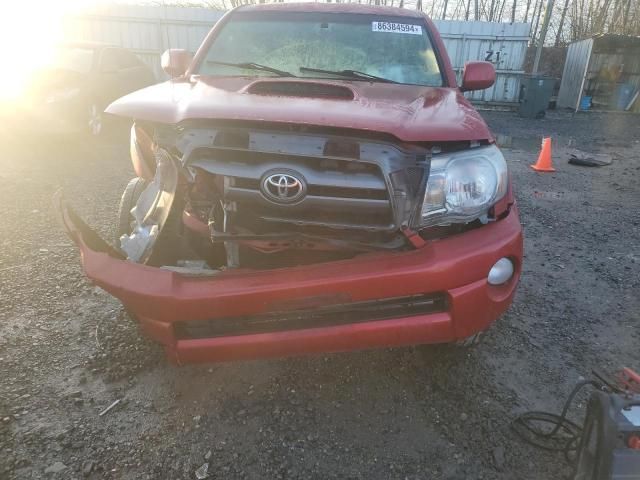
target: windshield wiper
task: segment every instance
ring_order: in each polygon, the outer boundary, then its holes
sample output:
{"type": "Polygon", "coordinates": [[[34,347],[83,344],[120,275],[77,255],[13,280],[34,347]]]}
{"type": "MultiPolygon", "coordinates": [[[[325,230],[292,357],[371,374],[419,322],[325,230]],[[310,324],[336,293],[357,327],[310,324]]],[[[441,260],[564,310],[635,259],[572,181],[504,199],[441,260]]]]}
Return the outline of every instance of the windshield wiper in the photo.
{"type": "Polygon", "coordinates": [[[227,62],[210,60],[206,62],[219,65],[235,67],[243,69],[247,69],[263,71],[273,73],[279,76],[286,77],[295,77],[297,76],[292,74],[292,73],[264,65],[252,62],[233,63],[227,62]]]}
{"type": "Polygon", "coordinates": [[[303,66],[298,69],[302,72],[317,73],[330,74],[353,78],[354,79],[365,80],[369,80],[378,82],[389,83],[393,83],[395,84],[400,82],[389,79],[373,75],[363,72],[355,70],[336,70],[338,71],[313,68],[303,66]]]}

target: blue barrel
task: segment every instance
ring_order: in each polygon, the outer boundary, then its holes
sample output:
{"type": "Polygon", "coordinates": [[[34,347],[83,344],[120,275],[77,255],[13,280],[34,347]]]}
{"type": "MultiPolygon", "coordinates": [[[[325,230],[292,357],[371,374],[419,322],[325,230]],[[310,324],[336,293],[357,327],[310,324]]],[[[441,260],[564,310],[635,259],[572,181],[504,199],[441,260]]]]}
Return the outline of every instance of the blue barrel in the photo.
{"type": "Polygon", "coordinates": [[[590,109],[592,105],[592,97],[590,96],[584,96],[581,98],[580,105],[579,109],[585,111],[590,109]]]}

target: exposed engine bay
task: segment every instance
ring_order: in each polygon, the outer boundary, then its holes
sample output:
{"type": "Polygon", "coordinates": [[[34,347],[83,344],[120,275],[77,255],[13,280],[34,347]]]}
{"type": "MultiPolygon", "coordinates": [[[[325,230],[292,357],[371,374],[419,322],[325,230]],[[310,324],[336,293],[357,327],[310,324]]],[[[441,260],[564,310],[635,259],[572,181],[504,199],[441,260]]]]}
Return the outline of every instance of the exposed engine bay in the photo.
{"type": "Polygon", "coordinates": [[[209,268],[276,268],[350,258],[356,255],[378,250],[401,250],[415,247],[411,239],[418,227],[430,166],[431,148],[411,144],[399,144],[374,138],[354,137],[296,127],[267,130],[262,127],[204,125],[194,122],[179,127],[136,125],[132,128],[132,156],[140,176],[152,177],[130,210],[131,230],[120,234],[120,247],[131,261],[167,266],[185,258],[203,259],[209,268]],[[191,252],[185,253],[185,244],[191,252]]]}

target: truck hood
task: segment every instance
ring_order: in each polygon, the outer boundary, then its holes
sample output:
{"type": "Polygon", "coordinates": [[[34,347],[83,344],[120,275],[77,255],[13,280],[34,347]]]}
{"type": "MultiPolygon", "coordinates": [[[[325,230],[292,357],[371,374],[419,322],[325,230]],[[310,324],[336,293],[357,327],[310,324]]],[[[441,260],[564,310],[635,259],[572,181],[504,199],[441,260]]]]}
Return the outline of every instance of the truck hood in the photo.
{"type": "Polygon", "coordinates": [[[457,89],[379,83],[285,78],[211,77],[192,76],[191,81],[169,81],[143,89],[118,99],[106,109],[107,113],[142,120],[173,124],[186,120],[204,119],[250,121],[344,128],[389,134],[405,142],[428,142],[492,140],[492,135],[481,117],[457,89]]]}

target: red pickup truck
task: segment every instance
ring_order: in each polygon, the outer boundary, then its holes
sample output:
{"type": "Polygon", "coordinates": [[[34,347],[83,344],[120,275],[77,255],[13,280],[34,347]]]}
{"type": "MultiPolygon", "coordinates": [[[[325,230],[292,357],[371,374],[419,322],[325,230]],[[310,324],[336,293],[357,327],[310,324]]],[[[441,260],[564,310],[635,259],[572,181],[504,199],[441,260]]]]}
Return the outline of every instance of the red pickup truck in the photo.
{"type": "Polygon", "coordinates": [[[496,77],[491,63],[468,62],[459,85],[436,27],[422,12],[360,5],[306,3],[245,6],[230,11],[215,25],[193,58],[184,50],[168,50],[161,61],[171,80],[122,97],[107,108],[108,113],[132,118],[131,155],[137,177],[125,189],[118,216],[115,247],[97,236],[59,195],[57,201],[64,227],[80,249],[86,276],[120,300],[147,335],[164,345],[171,360],[182,363],[258,358],[416,344],[468,342],[489,326],[510,306],[522,267],[522,231],[505,160],[483,120],[461,93],[491,87],[496,77]]]}

